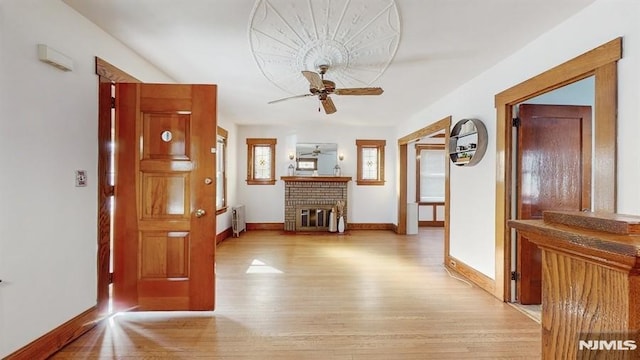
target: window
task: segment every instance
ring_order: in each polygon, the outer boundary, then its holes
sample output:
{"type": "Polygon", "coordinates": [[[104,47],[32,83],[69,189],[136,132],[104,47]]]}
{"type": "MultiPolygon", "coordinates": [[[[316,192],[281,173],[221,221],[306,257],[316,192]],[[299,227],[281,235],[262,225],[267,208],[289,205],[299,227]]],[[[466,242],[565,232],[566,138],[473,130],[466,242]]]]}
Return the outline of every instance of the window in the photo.
{"type": "Polygon", "coordinates": [[[218,215],[227,211],[227,180],[226,176],[227,166],[227,158],[226,149],[227,145],[228,131],[220,127],[217,127],[216,163],[216,212],[218,215]]]}
{"type": "Polygon", "coordinates": [[[416,202],[444,202],[445,188],[445,168],[447,159],[444,149],[444,145],[438,144],[416,144],[416,172],[417,176],[416,183],[416,202]]]}
{"type": "Polygon", "coordinates": [[[356,140],[357,152],[357,185],[384,185],[384,148],[386,144],[386,140],[356,140]]]}
{"type": "Polygon", "coordinates": [[[247,157],[248,161],[247,168],[247,184],[252,185],[274,185],[276,181],[275,176],[275,147],[277,140],[275,139],[257,138],[249,138],[246,140],[247,144],[247,157]]]}

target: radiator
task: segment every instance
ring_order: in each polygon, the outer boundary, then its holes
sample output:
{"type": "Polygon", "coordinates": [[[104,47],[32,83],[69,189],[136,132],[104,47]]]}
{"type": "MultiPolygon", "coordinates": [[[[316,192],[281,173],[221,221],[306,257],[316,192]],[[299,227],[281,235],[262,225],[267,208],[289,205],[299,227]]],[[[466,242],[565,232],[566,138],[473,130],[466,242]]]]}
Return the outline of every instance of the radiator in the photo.
{"type": "Polygon", "coordinates": [[[232,225],[233,237],[239,237],[240,232],[244,230],[246,232],[245,209],[244,205],[238,205],[232,208],[232,225]]]}

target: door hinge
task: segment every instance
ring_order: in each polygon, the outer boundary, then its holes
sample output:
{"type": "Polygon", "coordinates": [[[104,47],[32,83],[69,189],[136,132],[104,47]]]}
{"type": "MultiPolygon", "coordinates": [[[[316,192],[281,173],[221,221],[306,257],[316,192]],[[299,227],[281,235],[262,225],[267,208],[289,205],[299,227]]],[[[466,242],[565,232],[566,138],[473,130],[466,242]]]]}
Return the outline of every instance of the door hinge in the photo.
{"type": "Polygon", "coordinates": [[[111,97],[111,108],[114,109],[116,108],[116,101],[115,97],[111,97]]]}
{"type": "Polygon", "coordinates": [[[512,119],[512,126],[515,127],[520,127],[521,123],[521,121],[519,117],[516,117],[512,119]]]}
{"type": "Polygon", "coordinates": [[[515,271],[512,271],[510,275],[510,279],[515,281],[519,280],[520,276],[520,274],[515,271]]]}
{"type": "Polygon", "coordinates": [[[108,186],[107,195],[108,196],[114,196],[115,194],[115,186],[111,185],[112,186],[108,186]]]}
{"type": "Polygon", "coordinates": [[[108,280],[108,284],[113,284],[113,274],[114,276],[113,272],[110,272],[108,275],[107,282],[108,280]]]}

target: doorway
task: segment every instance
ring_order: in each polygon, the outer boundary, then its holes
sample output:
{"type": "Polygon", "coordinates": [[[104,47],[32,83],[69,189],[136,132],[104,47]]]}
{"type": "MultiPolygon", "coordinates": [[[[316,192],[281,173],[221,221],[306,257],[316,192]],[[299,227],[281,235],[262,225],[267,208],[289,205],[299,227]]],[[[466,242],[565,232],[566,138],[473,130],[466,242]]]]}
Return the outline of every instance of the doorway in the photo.
{"type": "Polygon", "coordinates": [[[121,310],[135,308],[153,310],[213,310],[215,294],[215,234],[211,236],[211,229],[215,229],[215,157],[210,150],[216,147],[216,85],[195,85],[145,84],[96,57],[96,73],[99,77],[99,147],[98,186],[99,190],[97,306],[103,316],[109,314],[111,300],[119,300],[114,306],[121,310]],[[112,287],[116,291],[114,299],[110,296],[112,287]],[[114,167],[114,154],[120,159],[114,167]],[[114,86],[119,96],[114,97],[114,86]],[[119,187],[114,189],[114,178],[119,187]],[[118,206],[112,211],[116,201],[118,206]]]}
{"type": "Polygon", "coordinates": [[[524,101],[594,75],[595,83],[595,103],[593,121],[593,131],[592,204],[591,211],[616,212],[616,120],[617,98],[617,62],[622,56],[622,38],[617,38],[611,41],[496,95],[495,99],[497,115],[496,158],[496,260],[495,296],[506,301],[511,301],[511,284],[512,244],[510,240],[511,229],[507,225],[508,219],[512,218],[514,204],[510,195],[515,191],[514,186],[509,180],[514,170],[513,159],[516,155],[513,149],[514,142],[511,129],[514,107],[524,101]]]}
{"type": "MultiPolygon", "coordinates": [[[[589,211],[591,204],[591,155],[592,151],[591,106],[522,104],[517,107],[518,113],[514,128],[517,133],[515,147],[515,185],[516,219],[542,219],[543,210],[560,210],[589,211]]],[[[516,283],[516,302],[525,305],[541,304],[542,294],[542,257],[540,249],[518,232],[515,237],[516,249],[516,276],[513,277],[516,283]]]]}
{"type": "Polygon", "coordinates": [[[417,215],[418,227],[444,227],[444,208],[445,204],[444,200],[445,188],[445,168],[448,162],[448,157],[445,152],[444,140],[444,131],[441,131],[425,138],[415,144],[415,169],[416,177],[415,181],[416,185],[415,195],[417,207],[417,215]]]}
{"type": "Polygon", "coordinates": [[[115,309],[162,310],[214,310],[215,288],[215,212],[215,157],[216,141],[216,107],[217,85],[117,83],[116,88],[116,153],[114,237],[114,305],[115,309]]]}
{"type": "MultiPolygon", "coordinates": [[[[417,142],[424,138],[440,134],[444,134],[444,149],[448,148],[449,137],[451,124],[451,117],[449,116],[403,137],[398,140],[399,154],[399,179],[398,214],[398,223],[396,229],[396,233],[402,235],[407,235],[407,213],[409,194],[408,195],[409,163],[409,145],[417,142]]],[[[447,156],[444,168],[444,254],[444,264],[449,264],[449,211],[450,188],[449,181],[450,163],[447,156]]]]}

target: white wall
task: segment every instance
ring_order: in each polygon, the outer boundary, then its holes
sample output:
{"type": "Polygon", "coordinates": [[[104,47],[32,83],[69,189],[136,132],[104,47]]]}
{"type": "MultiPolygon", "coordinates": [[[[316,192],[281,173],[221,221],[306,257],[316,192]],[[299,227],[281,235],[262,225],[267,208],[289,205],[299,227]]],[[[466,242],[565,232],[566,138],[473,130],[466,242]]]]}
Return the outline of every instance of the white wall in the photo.
{"type": "Polygon", "coordinates": [[[88,309],[96,304],[97,185],[97,77],[94,73],[94,56],[99,56],[144,81],[153,82],[173,82],[172,80],[73,11],[60,1],[42,0],[0,0],[0,7],[0,170],[0,277],[3,281],[0,285],[0,359],[88,309]],[[74,62],[74,72],[64,72],[37,60],[37,43],[44,43],[71,57],[74,62]],[[88,171],[88,187],[79,188],[74,187],[74,172],[77,168],[88,171]]]}
{"type": "Polygon", "coordinates": [[[237,146],[238,162],[238,202],[246,205],[246,222],[257,223],[284,223],[284,183],[279,179],[275,185],[247,185],[245,181],[247,168],[246,159],[247,153],[246,138],[276,138],[276,179],[286,175],[289,163],[288,154],[295,153],[295,143],[338,143],[338,154],[345,154],[341,165],[342,176],[351,176],[353,180],[348,183],[348,221],[356,223],[395,223],[397,216],[397,195],[395,183],[397,148],[397,140],[393,137],[394,129],[387,127],[355,127],[328,125],[314,125],[311,119],[309,126],[301,127],[275,126],[239,126],[237,146]],[[385,174],[386,182],[384,186],[359,186],[355,185],[356,171],[356,139],[386,139],[385,156],[385,174]]]}
{"type": "Polygon", "coordinates": [[[639,54],[640,50],[640,2],[636,0],[599,0],[581,12],[524,47],[520,50],[471,81],[399,125],[397,135],[401,137],[451,114],[454,122],[464,118],[479,118],[485,123],[489,136],[488,147],[484,159],[474,167],[451,167],[451,255],[457,258],[491,278],[495,278],[495,226],[496,112],[494,106],[494,96],[498,93],[617,37],[623,36],[624,56],[618,64],[619,75],[618,132],[618,209],[619,213],[640,214],[640,157],[624,155],[635,153],[635,143],[640,130],[639,90],[640,78],[639,54]]]}

